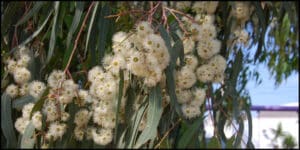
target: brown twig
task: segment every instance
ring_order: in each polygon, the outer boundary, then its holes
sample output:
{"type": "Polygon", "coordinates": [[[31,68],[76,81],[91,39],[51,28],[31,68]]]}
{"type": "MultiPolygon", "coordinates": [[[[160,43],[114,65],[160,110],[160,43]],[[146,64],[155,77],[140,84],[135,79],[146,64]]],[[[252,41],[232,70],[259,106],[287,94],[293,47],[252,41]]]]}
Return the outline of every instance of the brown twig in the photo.
{"type": "Polygon", "coordinates": [[[173,9],[171,9],[167,7],[163,7],[163,9],[165,9],[169,11],[175,18],[177,22],[178,22],[180,27],[184,32],[185,35],[189,35],[189,33],[184,27],[183,23],[182,22],[176,15],[172,10],[173,9]]]}
{"type": "Polygon", "coordinates": [[[70,79],[73,80],[72,76],[68,68],[66,71],[66,72],[70,79]]]}
{"type": "Polygon", "coordinates": [[[152,10],[153,12],[153,2],[150,2],[150,8],[148,17],[148,21],[151,25],[152,18],[150,19],[152,11],[151,13],[152,10]]]}
{"type": "Polygon", "coordinates": [[[68,69],[74,54],[77,47],[80,36],[86,23],[88,17],[90,13],[92,6],[94,6],[95,2],[91,2],[93,3],[90,5],[86,15],[84,19],[81,27],[79,32],[78,33],[77,37],[76,37],[74,46],[71,54],[67,64],[64,71],[66,74],[66,72],[68,69]]]}
{"type": "Polygon", "coordinates": [[[170,11],[171,11],[178,14],[182,15],[186,17],[194,23],[197,23],[197,21],[193,20],[195,19],[190,16],[178,10],[172,9],[173,8],[164,7],[167,9],[170,11]]]}
{"type": "Polygon", "coordinates": [[[168,33],[169,31],[169,26],[167,22],[168,19],[167,18],[165,9],[162,7],[162,21],[164,26],[166,26],[168,33]]]}
{"type": "Polygon", "coordinates": [[[153,2],[149,3],[151,4],[151,8],[148,13],[149,13],[148,17],[148,21],[151,25],[153,19],[153,15],[156,11],[158,7],[161,3],[162,2],[158,2],[153,8],[153,2]]]}
{"type": "MultiPolygon", "coordinates": [[[[220,105],[220,103],[216,103],[215,107],[216,106],[218,106],[218,110],[220,110],[228,120],[229,120],[235,131],[237,134],[238,130],[237,127],[234,125],[232,120],[229,116],[222,108],[220,105]]],[[[209,114],[212,119],[213,125],[214,123],[214,121],[212,117],[211,111],[209,109],[209,114]]],[[[211,97],[211,93],[209,91],[207,97],[211,97]]],[[[214,107],[210,105],[210,104],[209,102],[209,108],[213,108],[214,107]]],[[[242,139],[241,139],[244,144],[246,144],[246,142],[242,139]]],[[[216,127],[213,128],[215,128],[215,132],[217,132],[216,127]]],[[[211,88],[211,86],[208,87],[211,88]]]]}
{"type": "Polygon", "coordinates": [[[106,16],[103,18],[111,18],[120,17],[128,14],[137,13],[142,13],[147,11],[141,10],[131,10],[129,11],[121,12],[117,14],[113,15],[106,16]]]}
{"type": "MultiPolygon", "coordinates": [[[[222,108],[223,107],[221,107],[218,105],[217,105],[222,113],[223,113],[230,122],[234,129],[235,129],[235,130],[237,134],[238,130],[236,126],[234,125],[232,120],[222,108]]],[[[247,143],[242,139],[244,138],[241,138],[242,142],[246,145],[247,143]]]]}
{"type": "Polygon", "coordinates": [[[166,132],[160,141],[154,148],[157,149],[161,144],[164,140],[175,127],[180,123],[182,119],[180,117],[177,122],[166,132]]]}

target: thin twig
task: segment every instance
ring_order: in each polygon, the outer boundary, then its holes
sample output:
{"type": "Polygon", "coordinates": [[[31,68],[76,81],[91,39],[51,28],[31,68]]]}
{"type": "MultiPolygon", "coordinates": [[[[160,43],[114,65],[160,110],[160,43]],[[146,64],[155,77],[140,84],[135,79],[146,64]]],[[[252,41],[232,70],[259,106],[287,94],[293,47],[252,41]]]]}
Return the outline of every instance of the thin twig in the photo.
{"type": "MultiPolygon", "coordinates": [[[[220,105],[220,103],[215,103],[216,105],[214,106],[218,106],[219,109],[230,122],[234,129],[237,134],[238,130],[236,126],[234,125],[232,120],[229,116],[222,108],[220,105]]],[[[212,120],[212,121],[214,125],[214,121],[212,117],[211,111],[209,109],[209,114],[212,120]]],[[[211,93],[209,91],[207,97],[211,97],[211,93]]],[[[209,108],[213,108],[214,107],[210,105],[210,103],[208,103],[209,105],[209,108]]],[[[246,144],[246,142],[242,139],[244,138],[241,139],[244,144],[246,144]]],[[[215,131],[213,132],[217,132],[216,128],[215,131]]],[[[211,88],[211,86],[208,87],[211,88]]],[[[213,127],[215,128],[217,127],[213,127]]]]}
{"type": "Polygon", "coordinates": [[[81,27],[79,32],[78,33],[77,37],[76,37],[74,46],[71,54],[67,64],[64,71],[66,74],[66,72],[68,69],[74,54],[77,47],[80,36],[86,23],[88,17],[90,13],[92,6],[94,6],[95,2],[92,2],[92,3],[89,7],[88,11],[84,19],[81,27]]]}
{"type": "Polygon", "coordinates": [[[164,140],[175,127],[180,123],[182,119],[180,117],[177,122],[166,132],[160,141],[154,148],[157,149],[161,144],[164,140]]]}
{"type": "Polygon", "coordinates": [[[153,2],[150,2],[150,8],[148,17],[148,21],[151,25],[151,21],[153,19],[149,17],[153,16],[151,15],[153,10],[153,2]]]}
{"type": "MultiPolygon", "coordinates": [[[[18,45],[17,29],[17,26],[15,26],[14,31],[13,39],[12,43],[12,47],[14,47],[18,45]]],[[[26,2],[24,2],[25,6],[25,11],[21,18],[22,19],[26,14],[27,16],[28,11],[31,6],[32,3],[29,4],[31,5],[27,6],[26,2]]]]}
{"type": "MultiPolygon", "coordinates": [[[[217,105],[221,111],[226,117],[228,119],[235,130],[237,134],[238,130],[237,128],[233,123],[233,122],[229,116],[227,114],[222,108],[223,107],[221,107],[218,105],[217,105]]],[[[241,138],[242,142],[246,145],[246,142],[242,139],[244,138],[241,138]]]]}
{"type": "Polygon", "coordinates": [[[167,22],[168,19],[167,18],[165,9],[162,7],[162,17],[163,25],[166,26],[168,33],[169,31],[169,26],[167,22]]]}
{"type": "Polygon", "coordinates": [[[162,2],[158,2],[153,8],[153,3],[149,3],[151,4],[151,9],[149,10],[148,21],[151,25],[153,19],[153,15],[156,11],[158,7],[161,3],[162,2]]]}
{"type": "Polygon", "coordinates": [[[73,80],[72,76],[68,68],[66,71],[66,72],[70,79],[73,80]]]}
{"type": "Polygon", "coordinates": [[[172,9],[173,8],[163,7],[167,9],[168,9],[168,10],[178,14],[182,15],[186,17],[194,23],[197,23],[197,21],[193,20],[195,19],[190,16],[178,10],[172,9]]]}
{"type": "Polygon", "coordinates": [[[189,33],[184,27],[183,23],[182,22],[176,15],[172,10],[166,7],[163,7],[166,9],[173,15],[179,24],[180,28],[183,30],[185,35],[189,35],[189,33]]]}
{"type": "Polygon", "coordinates": [[[142,13],[147,11],[141,10],[131,10],[129,11],[121,12],[117,14],[113,15],[106,16],[103,18],[113,18],[123,16],[128,14],[137,13],[142,13]]]}

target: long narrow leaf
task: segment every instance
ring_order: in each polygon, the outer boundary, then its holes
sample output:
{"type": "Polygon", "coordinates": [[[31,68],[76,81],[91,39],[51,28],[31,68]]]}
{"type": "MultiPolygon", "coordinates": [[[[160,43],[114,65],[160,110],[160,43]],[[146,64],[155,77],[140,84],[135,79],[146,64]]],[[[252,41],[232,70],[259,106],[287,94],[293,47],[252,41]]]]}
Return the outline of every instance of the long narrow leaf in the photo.
{"type": "Polygon", "coordinates": [[[173,39],[175,42],[174,46],[172,48],[175,54],[175,58],[176,60],[178,56],[180,60],[180,65],[183,66],[184,64],[184,48],[182,40],[180,39],[176,33],[172,32],[171,31],[171,35],[173,39]]]}
{"type": "Polygon", "coordinates": [[[30,95],[25,95],[27,96],[24,96],[13,101],[12,106],[14,108],[20,109],[25,105],[32,102],[35,102],[35,98],[30,95]]]}
{"type": "Polygon", "coordinates": [[[95,5],[92,15],[90,21],[88,30],[87,35],[85,47],[84,57],[85,59],[86,55],[87,52],[90,39],[90,37],[93,25],[95,21],[95,18],[96,14],[99,4],[99,2],[96,2],[95,5]]]}
{"type": "Polygon", "coordinates": [[[248,123],[248,135],[247,148],[254,148],[254,146],[252,142],[252,130],[253,132],[252,128],[253,130],[252,123],[252,118],[251,113],[249,108],[246,108],[246,112],[248,123]]]}
{"type": "Polygon", "coordinates": [[[244,129],[244,122],[242,118],[239,118],[239,122],[238,120],[239,124],[239,127],[236,139],[234,143],[234,147],[237,148],[241,145],[243,135],[244,129]]]}
{"type": "Polygon", "coordinates": [[[34,14],[38,14],[38,13],[40,9],[45,3],[46,2],[36,2],[32,9],[20,20],[16,23],[16,26],[18,26],[22,24],[32,17],[34,14]]]}
{"type": "Polygon", "coordinates": [[[199,129],[200,124],[203,122],[203,118],[201,117],[199,117],[192,125],[188,126],[188,127],[184,132],[182,136],[180,138],[177,144],[177,148],[186,148],[191,141],[191,137],[192,138],[194,134],[196,134],[199,129]]]}
{"type": "Polygon", "coordinates": [[[210,140],[207,145],[207,148],[211,149],[214,148],[221,148],[220,142],[219,141],[217,137],[213,136],[210,140]]]}
{"type": "Polygon", "coordinates": [[[65,68],[67,65],[69,59],[72,52],[72,50],[74,46],[75,45],[71,45],[69,48],[69,49],[66,50],[64,54],[63,61],[62,66],[63,64],[62,68],[65,68]]]}
{"type": "Polygon", "coordinates": [[[52,27],[51,36],[49,44],[49,48],[46,61],[46,65],[49,62],[52,57],[56,42],[56,34],[57,20],[59,12],[59,8],[60,2],[56,1],[54,4],[54,21],[52,27]]]}
{"type": "Polygon", "coordinates": [[[35,131],[34,133],[35,129],[35,128],[32,122],[30,120],[30,122],[25,129],[25,131],[22,137],[21,143],[21,147],[22,149],[24,148],[28,149],[29,148],[33,148],[35,143],[35,141],[34,136],[33,138],[35,131]]]}
{"type": "Polygon", "coordinates": [[[10,96],[5,93],[3,93],[1,99],[1,126],[2,132],[4,136],[6,139],[7,143],[6,148],[16,148],[17,144],[17,140],[14,129],[14,124],[12,118],[12,110],[11,106],[12,100],[10,96]]]}
{"type": "Polygon", "coordinates": [[[39,100],[37,101],[32,109],[30,117],[31,118],[34,113],[35,112],[41,110],[43,106],[46,99],[46,95],[47,96],[49,92],[49,88],[47,88],[39,100]]]}
{"type": "Polygon", "coordinates": [[[107,36],[109,28],[109,19],[103,17],[110,15],[110,9],[108,5],[106,4],[101,8],[100,18],[98,22],[98,30],[99,34],[98,39],[97,45],[98,44],[96,52],[97,57],[97,63],[100,64],[105,52],[105,47],[107,42],[107,36]]]}
{"type": "Polygon", "coordinates": [[[118,97],[117,104],[116,119],[116,123],[114,140],[114,144],[118,143],[117,142],[118,130],[119,117],[120,109],[121,100],[123,96],[124,79],[124,75],[123,70],[120,70],[120,74],[119,72],[120,77],[119,88],[118,97]]]}
{"type": "Polygon", "coordinates": [[[19,11],[23,8],[23,4],[17,1],[12,1],[8,3],[5,10],[2,10],[5,8],[1,2],[1,35],[3,36],[7,34],[11,25],[15,23],[16,19],[10,19],[13,18],[19,17],[18,12],[19,11]]]}
{"type": "Polygon", "coordinates": [[[166,81],[167,83],[167,91],[169,95],[171,100],[170,100],[172,108],[175,108],[176,111],[179,116],[183,116],[182,115],[179,103],[178,104],[177,97],[175,91],[176,87],[175,86],[175,82],[174,75],[173,73],[175,68],[176,62],[176,55],[171,46],[170,38],[167,32],[161,24],[159,27],[159,31],[165,43],[169,53],[171,57],[171,60],[169,66],[166,68],[165,73],[167,77],[166,81]]]}
{"type": "Polygon", "coordinates": [[[128,130],[128,128],[126,128],[121,135],[118,141],[117,146],[118,149],[124,149],[125,147],[125,140],[124,142],[126,133],[128,130]]]}
{"type": "Polygon", "coordinates": [[[159,86],[157,86],[153,88],[152,87],[149,98],[149,103],[147,115],[147,125],[146,127],[139,137],[134,148],[138,148],[149,140],[151,139],[155,139],[157,131],[157,127],[159,123],[163,110],[161,104],[162,99],[161,90],[159,86]]]}
{"type": "Polygon", "coordinates": [[[49,14],[41,26],[29,37],[24,41],[17,47],[13,48],[9,53],[7,53],[8,55],[13,53],[14,51],[18,49],[18,47],[22,47],[24,46],[35,38],[42,30],[44,28],[50,17],[53,12],[53,11],[52,9],[49,13],[49,14]]]}
{"type": "Polygon", "coordinates": [[[71,41],[73,37],[73,35],[76,30],[77,29],[80,22],[84,7],[84,2],[77,2],[76,10],[75,11],[75,15],[74,15],[72,23],[67,36],[67,49],[69,48],[71,41]]]}
{"type": "Polygon", "coordinates": [[[74,142],[73,133],[75,126],[74,121],[76,110],[78,110],[79,109],[77,105],[73,103],[72,103],[68,105],[69,109],[68,107],[68,112],[70,115],[69,120],[68,118],[68,122],[67,124],[68,128],[65,134],[65,138],[64,136],[62,143],[64,148],[71,147],[75,147],[73,146],[72,146],[72,142],[74,142]]]}
{"type": "MultiPolygon", "coordinates": [[[[145,111],[147,107],[147,105],[146,105],[147,103],[143,103],[138,111],[135,113],[134,118],[134,119],[131,125],[132,125],[130,129],[131,129],[130,134],[131,132],[130,137],[130,138],[128,142],[127,148],[132,148],[136,138],[138,130],[139,125],[141,121],[145,111]]],[[[147,97],[148,96],[144,97],[147,98],[147,97]]]]}

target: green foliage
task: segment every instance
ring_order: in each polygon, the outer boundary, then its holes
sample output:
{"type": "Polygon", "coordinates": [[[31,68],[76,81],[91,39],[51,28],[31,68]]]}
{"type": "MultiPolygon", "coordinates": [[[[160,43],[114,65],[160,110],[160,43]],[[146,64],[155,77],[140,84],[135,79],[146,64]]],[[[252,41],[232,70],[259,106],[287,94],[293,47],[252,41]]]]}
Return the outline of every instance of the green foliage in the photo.
{"type": "Polygon", "coordinates": [[[147,114],[147,125],[143,132],[142,132],[137,140],[135,145],[134,148],[138,148],[149,140],[154,140],[156,136],[157,129],[161,116],[163,110],[161,104],[162,99],[161,90],[159,86],[155,86],[157,87],[152,88],[150,92],[148,109],[147,114]]]}
{"type": "Polygon", "coordinates": [[[14,100],[12,103],[12,107],[15,108],[20,109],[25,105],[28,103],[32,103],[36,102],[35,98],[30,95],[25,95],[27,96],[24,96],[14,100]]]}
{"type": "MultiPolygon", "coordinates": [[[[199,127],[202,122],[203,122],[203,118],[199,118],[192,123],[194,124],[186,124],[186,127],[181,129],[183,129],[183,131],[182,136],[180,138],[177,144],[177,148],[186,148],[191,141],[195,134],[196,136],[198,132],[199,134],[199,127]]],[[[195,147],[193,148],[198,148],[196,147],[195,147]]]]}
{"type": "Polygon", "coordinates": [[[293,147],[297,146],[297,141],[295,141],[295,139],[291,134],[284,131],[283,131],[281,122],[280,124],[279,122],[276,129],[270,129],[272,135],[266,135],[264,136],[271,141],[271,145],[275,148],[278,148],[279,146],[279,139],[281,142],[281,146],[280,148],[290,149],[291,148],[295,148],[293,147]],[[271,137],[272,136],[272,139],[271,137]]]}
{"type": "Polygon", "coordinates": [[[34,148],[35,140],[34,134],[35,128],[32,122],[30,122],[27,126],[24,133],[22,137],[21,144],[20,148],[24,148],[28,149],[30,148],[34,148]]]}
{"type": "MultiPolygon", "coordinates": [[[[31,80],[39,80],[46,83],[48,75],[55,69],[62,69],[70,77],[84,89],[90,85],[87,75],[88,70],[97,65],[103,66],[103,57],[112,53],[112,36],[119,31],[129,32],[128,37],[131,36],[136,23],[143,20],[151,20],[155,33],[161,36],[170,56],[170,62],[163,73],[166,77],[166,84],[163,90],[160,84],[151,88],[147,88],[139,82],[140,78],[134,75],[125,76],[125,72],[121,71],[119,77],[116,113],[116,119],[113,142],[106,146],[95,144],[93,140],[77,141],[74,136],[74,118],[78,109],[88,107],[79,105],[78,98],[68,105],[57,106],[70,114],[67,124],[67,131],[59,141],[52,140],[48,143],[50,148],[168,148],[225,148],[221,143],[225,143],[226,148],[237,148],[244,146],[248,148],[253,148],[252,137],[252,120],[249,108],[251,104],[249,95],[245,87],[250,78],[254,78],[259,82],[259,72],[249,69],[250,64],[265,63],[273,75],[277,86],[294,72],[298,72],[299,52],[298,11],[297,2],[250,2],[248,6],[251,10],[248,19],[243,22],[234,17],[233,10],[237,2],[219,2],[215,15],[214,23],[217,28],[217,39],[221,41],[220,54],[226,58],[227,64],[224,81],[219,88],[213,88],[213,84],[197,82],[192,88],[206,88],[206,103],[212,106],[212,114],[211,118],[214,122],[213,126],[217,129],[211,139],[206,139],[204,130],[205,106],[201,106],[201,115],[191,120],[187,120],[182,113],[181,106],[178,102],[176,92],[175,71],[185,66],[184,39],[191,34],[179,34],[186,27],[191,27],[182,19],[177,18],[190,16],[195,17],[198,13],[192,6],[197,2],[192,2],[189,7],[182,9],[176,7],[176,2],[167,2],[163,4],[159,2],[98,2],[3,2],[1,9],[2,14],[1,27],[1,54],[3,59],[2,64],[22,47],[26,46],[30,48],[31,61],[28,68],[32,75],[31,80]],[[239,46],[233,32],[237,29],[246,29],[250,33],[248,46],[239,46]],[[237,120],[238,128],[232,138],[227,139],[224,133],[225,120],[237,120]],[[241,113],[246,112],[248,124],[248,141],[243,141],[244,124],[241,113]],[[119,122],[122,97],[126,98],[125,116],[124,123],[119,122]],[[137,130],[144,115],[147,117],[147,127],[142,131],[137,130]],[[164,91],[170,98],[170,104],[166,107],[162,106],[164,91]],[[136,111],[133,105],[137,102],[142,102],[136,111]],[[128,89],[124,89],[128,83],[128,89]]],[[[38,101],[31,96],[18,97],[13,100],[5,92],[1,92],[1,137],[6,140],[1,140],[2,148],[17,148],[18,143],[23,148],[40,148],[43,143],[43,134],[49,126],[43,117],[43,127],[41,132],[35,131],[31,122],[26,128],[23,136],[15,133],[14,122],[20,115],[20,111],[23,106],[31,102],[35,103],[30,116],[36,111],[40,111],[51,92],[48,88],[38,101]],[[37,139],[33,140],[32,136],[38,133],[37,139]],[[19,138],[17,141],[16,134],[19,138]]],[[[1,64],[1,90],[4,91],[8,84],[13,82],[13,77],[9,74],[6,66],[1,64]]],[[[293,138],[286,136],[284,143],[286,147],[293,147],[293,138]]],[[[198,61],[203,65],[207,61],[198,57],[198,61]]],[[[194,50],[200,44],[197,42],[194,50]]],[[[94,124],[88,122],[89,126],[94,124]]],[[[277,133],[277,137],[281,134],[277,133]]]]}
{"type": "Polygon", "coordinates": [[[12,106],[11,108],[12,101],[11,97],[5,93],[3,93],[1,97],[1,126],[2,132],[6,140],[6,144],[5,147],[8,148],[16,148],[17,142],[16,136],[15,134],[13,118],[12,113],[12,106]]]}

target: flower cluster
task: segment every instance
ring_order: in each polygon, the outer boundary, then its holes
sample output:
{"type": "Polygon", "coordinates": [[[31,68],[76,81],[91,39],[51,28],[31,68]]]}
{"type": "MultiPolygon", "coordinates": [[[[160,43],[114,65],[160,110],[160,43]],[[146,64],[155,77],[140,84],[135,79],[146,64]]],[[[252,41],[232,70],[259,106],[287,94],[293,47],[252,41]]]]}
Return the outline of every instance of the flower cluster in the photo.
{"type": "Polygon", "coordinates": [[[203,83],[212,82],[222,82],[224,78],[224,72],[226,68],[226,61],[224,57],[218,54],[220,51],[221,46],[221,42],[216,38],[217,34],[216,28],[214,24],[215,18],[213,14],[215,12],[218,2],[195,2],[193,9],[198,13],[194,18],[195,22],[193,22],[189,19],[185,17],[182,18],[185,24],[187,29],[191,32],[191,36],[182,37],[184,48],[185,65],[176,71],[176,92],[178,103],[182,104],[181,106],[184,116],[189,119],[199,116],[201,112],[199,107],[204,103],[206,95],[205,89],[199,88],[194,86],[197,80],[203,83]]]}
{"type": "Polygon", "coordinates": [[[31,78],[31,74],[27,67],[31,59],[30,55],[29,54],[29,50],[25,47],[21,47],[17,53],[15,53],[15,56],[16,57],[7,59],[6,61],[7,67],[6,65],[7,72],[9,72],[13,77],[17,85],[13,84],[9,85],[6,90],[6,93],[13,98],[14,98],[20,95],[26,95],[26,94],[28,91],[28,82],[29,82],[31,78]]]}
{"type": "Polygon", "coordinates": [[[233,28],[235,28],[234,35],[234,37],[232,37],[237,39],[237,44],[240,44],[246,46],[248,45],[249,37],[249,33],[246,31],[247,30],[240,28],[245,26],[247,20],[249,20],[250,15],[253,10],[253,8],[249,3],[245,2],[235,2],[234,4],[231,12],[233,16],[237,19],[237,25],[232,25],[234,26],[238,26],[233,28]]]}
{"type": "Polygon", "coordinates": [[[113,73],[117,72],[120,68],[128,70],[131,73],[135,75],[144,79],[144,84],[149,87],[153,87],[159,82],[160,82],[162,77],[163,71],[167,66],[169,64],[170,58],[168,51],[162,38],[160,35],[154,33],[154,31],[151,26],[148,22],[143,21],[137,24],[135,32],[131,33],[120,32],[116,33],[113,37],[113,46],[114,56],[107,56],[104,60],[104,65],[113,73]]]}

